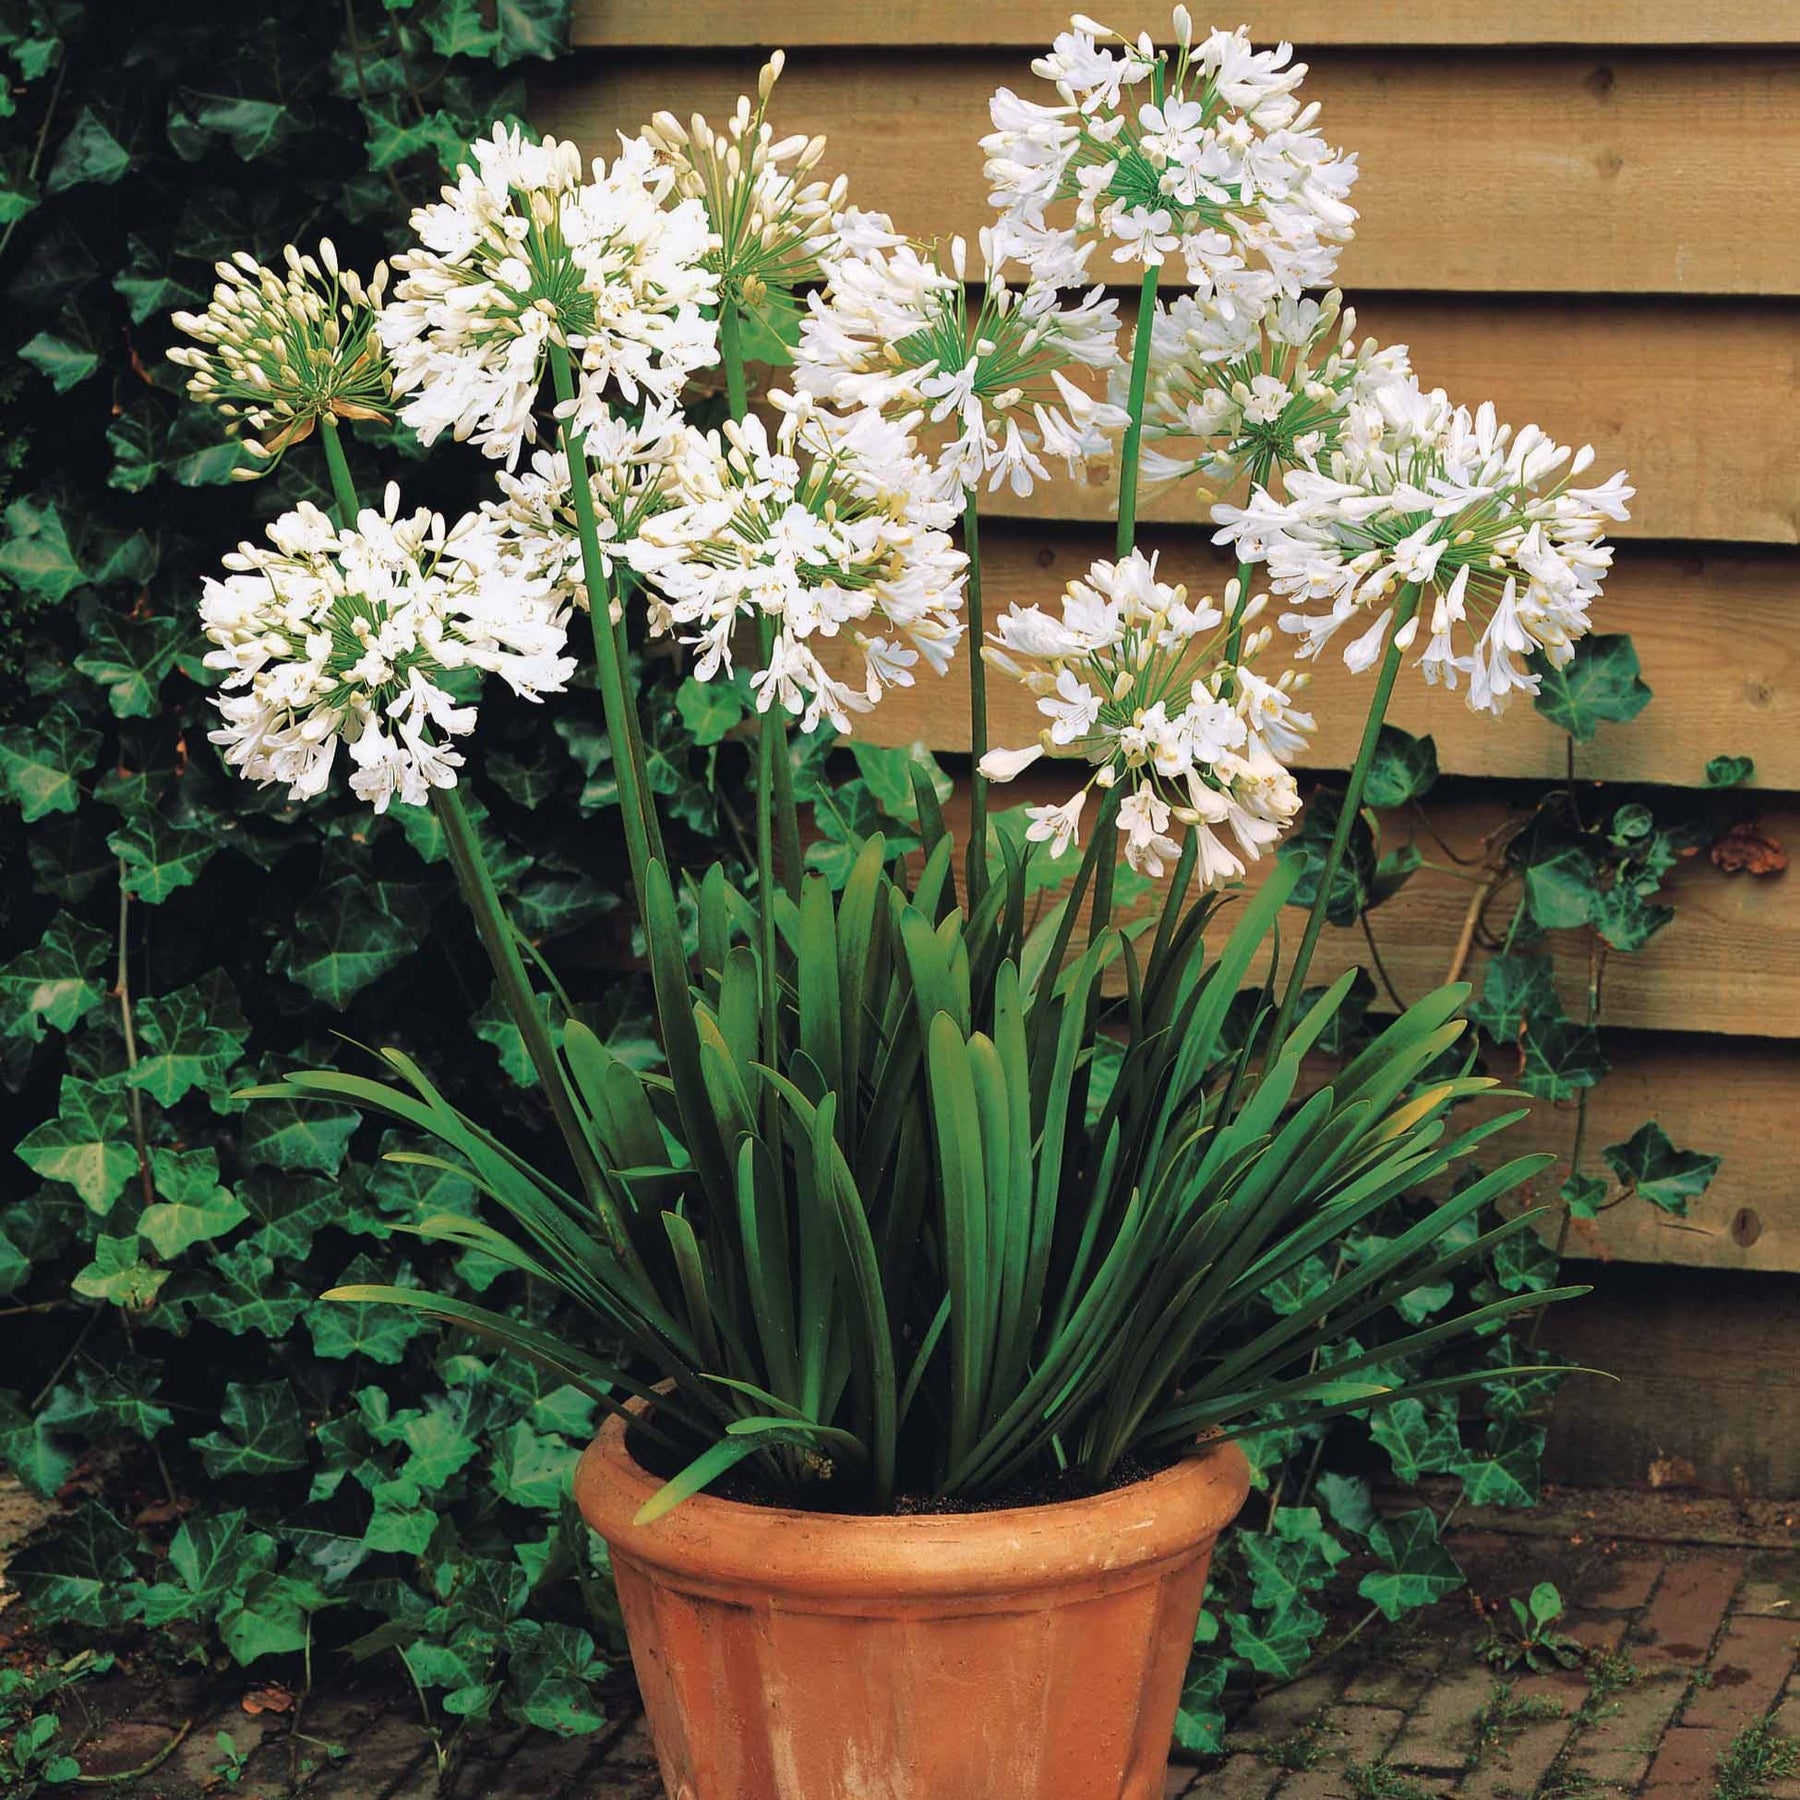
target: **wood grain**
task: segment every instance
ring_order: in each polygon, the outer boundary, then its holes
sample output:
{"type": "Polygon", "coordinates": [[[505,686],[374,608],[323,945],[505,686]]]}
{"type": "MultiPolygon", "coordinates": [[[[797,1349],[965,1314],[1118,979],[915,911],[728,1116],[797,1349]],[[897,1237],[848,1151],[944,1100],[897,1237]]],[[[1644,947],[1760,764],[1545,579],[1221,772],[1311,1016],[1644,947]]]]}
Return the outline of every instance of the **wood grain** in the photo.
{"type": "MultiPolygon", "coordinates": [[[[1354,197],[1363,221],[1340,269],[1348,290],[1784,294],[1800,291],[1800,184],[1790,179],[1800,148],[1800,54],[1621,50],[1338,50],[1318,61],[1307,81],[1330,141],[1357,152],[1362,172],[1354,197]]],[[[856,202],[888,211],[918,235],[973,234],[991,217],[978,140],[989,129],[988,100],[999,85],[1052,97],[1021,51],[893,51],[878,56],[823,50],[792,57],[779,93],[778,126],[829,136],[829,165],[847,172],[856,202]]],[[[760,52],[687,49],[571,59],[534,89],[533,118],[547,129],[598,149],[662,108],[721,116],[754,82],[760,52]]],[[[969,21],[992,32],[992,10],[969,7],[969,21]]]]}
{"type": "MultiPolygon", "coordinates": [[[[1800,1038],[1800,882],[1788,875],[1721,874],[1704,855],[1685,859],[1669,877],[1665,895],[1678,917],[1639,954],[1610,956],[1605,967],[1602,1025],[1777,1039],[1800,1038]]],[[[1413,999],[1444,981],[1476,884],[1423,829],[1417,841],[1428,859],[1444,868],[1424,867],[1395,896],[1370,914],[1370,929],[1401,998],[1413,999]]],[[[1427,808],[1431,829],[1466,864],[1476,861],[1522,817],[1499,799],[1483,796],[1434,802],[1427,808]]],[[[1573,1016],[1583,1008],[1588,974],[1585,933],[1554,933],[1551,945],[1566,1009],[1573,1016]]],[[[1312,979],[1328,981],[1349,967],[1368,964],[1368,947],[1360,929],[1326,927],[1315,958],[1312,979]]],[[[1059,770],[1039,768],[993,794],[995,808],[1067,799],[1075,784],[1059,770]]],[[[1756,796],[1746,796],[1746,810],[1757,817],[1763,829],[1788,846],[1800,845],[1800,801],[1782,795],[1759,809],[1756,796]]],[[[1496,937],[1506,928],[1515,888],[1490,907],[1486,927],[1496,937]]],[[[944,810],[960,839],[966,819],[966,796],[959,791],[944,810]]],[[[1272,866],[1267,859],[1251,866],[1245,885],[1254,890],[1272,866]]],[[[1384,849],[1406,842],[1407,826],[1396,821],[1384,849]]],[[[1478,944],[1467,973],[1477,975],[1485,955],[1478,944]]],[[[1143,912],[1161,904],[1159,886],[1140,905],[1143,912]]],[[[1252,979],[1259,979],[1267,958],[1254,963],[1252,979]]]]}
{"type": "MultiPolygon", "coordinates": [[[[1569,1258],[1751,1271],[1800,1271],[1800,1185],[1786,1137],[1769,1123],[1800,1114],[1800,1058],[1789,1045],[1697,1036],[1611,1031],[1606,1038],[1612,1073],[1592,1091],[1583,1163],[1586,1174],[1609,1177],[1603,1147],[1623,1142],[1648,1120],[1656,1120],[1679,1147],[1722,1156],[1720,1171],[1684,1221],[1635,1198],[1608,1209],[1595,1222],[1574,1221],[1564,1242],[1569,1258]]],[[[1534,1203],[1550,1204],[1568,1172],[1576,1107],[1534,1101],[1531,1114],[1500,1139],[1509,1155],[1541,1150],[1559,1156],[1559,1163],[1535,1184],[1534,1203]]],[[[1509,1076],[1504,1058],[1496,1058],[1492,1072],[1509,1076]]],[[[1547,1219],[1545,1235],[1554,1241],[1559,1227],[1547,1219]]]]}
{"type": "MultiPolygon", "coordinates": [[[[1260,39],[1288,38],[1303,45],[1342,44],[1498,45],[1537,44],[1783,44],[1800,42],[1800,8],[1790,0],[1705,0],[1598,0],[1582,6],[1559,0],[1369,0],[1271,0],[1257,9],[1253,23],[1260,39]]],[[[1008,44],[1024,47],[1044,45],[1067,24],[1071,0],[1007,0],[1005,5],[974,6],[966,0],[681,0],[576,0],[572,34],[577,45],[612,46],[834,45],[865,46],[1008,44]]],[[[1123,31],[1167,32],[1170,8],[1134,3],[1106,9],[1106,21],[1123,31]]]]}
{"type": "MultiPolygon", "coordinates": [[[[1595,741],[1577,748],[1577,771],[1583,778],[1695,785],[1710,755],[1753,750],[1763,787],[1800,789],[1800,556],[1781,551],[1719,550],[1634,542],[1623,546],[1596,619],[1599,630],[1631,634],[1655,699],[1628,728],[1603,727],[1595,741]]],[[[1402,729],[1435,737],[1441,770],[1449,774],[1559,779],[1564,775],[1565,737],[1522,700],[1499,721],[1470,711],[1462,698],[1408,677],[1389,716],[1402,729]]],[[[984,605],[989,622],[1009,604],[1050,603],[1068,580],[1111,551],[1110,534],[1100,528],[1001,521],[982,533],[984,605]]],[[[856,720],[856,736],[884,746],[924,742],[936,750],[965,751],[969,742],[966,658],[959,656],[946,676],[891,692],[873,712],[856,720]]],[[[1321,726],[1309,758],[1315,767],[1342,768],[1353,758],[1369,688],[1333,655],[1316,667],[1309,700],[1321,726]]],[[[1215,595],[1236,567],[1202,530],[1169,527],[1147,532],[1144,547],[1157,552],[1163,577],[1215,595]]],[[[989,681],[991,741],[1005,746],[1029,743],[1043,724],[1026,689],[996,674],[989,681]]]]}

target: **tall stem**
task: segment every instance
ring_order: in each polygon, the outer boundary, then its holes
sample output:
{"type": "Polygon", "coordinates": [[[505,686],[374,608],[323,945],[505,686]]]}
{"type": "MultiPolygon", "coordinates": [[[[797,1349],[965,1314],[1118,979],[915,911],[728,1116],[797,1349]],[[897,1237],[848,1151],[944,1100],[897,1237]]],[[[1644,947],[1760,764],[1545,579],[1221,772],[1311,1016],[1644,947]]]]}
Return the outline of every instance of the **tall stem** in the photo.
{"type": "Polygon", "coordinates": [[[1160,268],[1154,265],[1147,268],[1143,278],[1135,327],[1132,365],[1128,401],[1128,420],[1121,448],[1116,552],[1122,558],[1134,547],[1137,521],[1138,484],[1144,409],[1153,332],[1154,315],[1160,268]]]}
{"type": "Polygon", "coordinates": [[[964,547],[968,560],[965,588],[967,609],[967,654],[969,673],[971,778],[970,797],[970,834],[967,849],[966,880],[970,910],[978,904],[988,885],[987,854],[988,782],[980,767],[989,746],[985,665],[982,654],[985,632],[981,583],[978,496],[974,486],[965,491],[964,522],[964,547]]]}
{"type": "MultiPolygon", "coordinates": [[[[777,738],[766,774],[758,779],[769,779],[780,851],[779,872],[789,897],[798,903],[803,865],[785,720],[772,709],[758,716],[759,739],[765,736],[777,738]]],[[[721,305],[719,324],[721,357],[726,378],[728,404],[733,421],[742,421],[748,412],[748,390],[741,334],[741,320],[735,304],[727,298],[721,305]]],[[[759,646],[765,667],[771,651],[772,637],[765,620],[759,634],[759,646]]],[[[759,771],[763,763],[759,740],[759,771]]]]}
{"type": "MultiPolygon", "coordinates": [[[[620,636],[613,627],[611,585],[602,559],[588,460],[572,419],[565,418],[561,430],[576,517],[603,710],[618,782],[633,884],[642,908],[647,868],[653,859],[668,864],[650,797],[636,712],[625,684],[625,663],[620,636]]],[[[552,341],[549,354],[554,390],[559,403],[574,399],[573,371],[566,346],[552,341]]]]}
{"type": "Polygon", "coordinates": [[[1318,887],[1296,955],[1271,1041],[1272,1055],[1286,1040],[1325,921],[1335,878],[1348,848],[1385,717],[1404,656],[1399,637],[1418,609],[1419,589],[1409,584],[1402,591],[1379,673],[1359,749],[1350,773],[1331,844],[1321,871],[1318,887]]]}
{"type": "Polygon", "coordinates": [[[447,851],[510,1016],[520,1032],[588,1198],[598,1206],[615,1236],[615,1248],[624,1246],[624,1233],[607,1200],[583,1125],[576,1114],[551,1037],[471,821],[456,787],[433,790],[432,806],[445,837],[447,851]]]}
{"type": "Polygon", "coordinates": [[[1244,614],[1249,602],[1253,564],[1241,560],[1236,568],[1237,596],[1229,617],[1225,653],[1225,661],[1235,670],[1239,660],[1242,642],[1244,614]]]}
{"type": "Polygon", "coordinates": [[[342,444],[339,427],[334,419],[326,416],[321,422],[321,436],[340,529],[349,529],[355,526],[360,509],[346,455],[342,444]]]}

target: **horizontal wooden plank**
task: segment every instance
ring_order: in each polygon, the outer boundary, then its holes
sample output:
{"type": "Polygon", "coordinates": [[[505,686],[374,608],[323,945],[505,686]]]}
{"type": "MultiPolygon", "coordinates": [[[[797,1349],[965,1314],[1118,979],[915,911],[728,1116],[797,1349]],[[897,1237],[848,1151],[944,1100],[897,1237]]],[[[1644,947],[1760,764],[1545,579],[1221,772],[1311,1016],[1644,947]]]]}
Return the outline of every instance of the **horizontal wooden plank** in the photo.
{"type": "Polygon", "coordinates": [[[1547,1470],[1557,1480],[1590,1484],[1643,1484],[1727,1495],[1800,1498],[1800,1285],[1780,1275],[1710,1274],[1685,1270],[1618,1267],[1599,1271],[1593,1294],[1549,1310],[1543,1342],[1588,1368],[1607,1371],[1614,1379],[1575,1375],[1564,1384],[1551,1415],[1547,1470]]]}
{"type": "MultiPolygon", "coordinates": [[[[1719,1173],[1684,1221],[1638,1200],[1626,1200],[1590,1222],[1574,1221],[1563,1243],[1570,1258],[1751,1271],[1800,1271],[1800,1185],[1787,1135],[1770,1123],[1800,1116],[1800,1058],[1789,1043],[1615,1031],[1607,1035],[1611,1073],[1591,1093],[1584,1155],[1584,1172],[1605,1177],[1604,1146],[1624,1141],[1649,1119],[1657,1121],[1677,1145],[1723,1157],[1719,1173]]],[[[1577,1108],[1537,1101],[1530,1115],[1499,1140],[1509,1155],[1538,1150],[1558,1155],[1559,1163],[1535,1184],[1534,1202],[1550,1205],[1567,1173],[1577,1108]]],[[[1561,1219],[1548,1218],[1544,1233],[1554,1241],[1561,1219]]]]}
{"type": "MultiPolygon", "coordinates": [[[[1351,7],[1334,0],[1272,0],[1257,10],[1253,26],[1262,39],[1287,38],[1305,46],[1347,44],[1503,45],[1516,44],[1775,44],[1800,42],[1800,7],[1791,0],[1706,0],[1598,0],[1583,6],[1552,0],[1363,0],[1351,7]]],[[[1067,25],[1071,0],[1010,0],[1001,7],[970,5],[967,0],[682,0],[575,0],[574,43],[593,46],[903,45],[1044,44],[1067,25]]],[[[1106,21],[1122,31],[1168,33],[1170,7],[1135,3],[1105,9],[1106,21]]]]}
{"type": "MultiPolygon", "coordinates": [[[[1593,742],[1577,747],[1577,772],[1585,778],[1695,785],[1713,753],[1753,754],[1763,787],[1800,789],[1800,557],[1781,551],[1714,551],[1659,544],[1625,544],[1595,617],[1598,629],[1631,634],[1655,699],[1630,727],[1603,729],[1593,742]]],[[[1444,773],[1558,779],[1565,773],[1565,737],[1522,701],[1498,721],[1470,711],[1463,698],[1411,676],[1400,685],[1390,717],[1405,730],[1433,735],[1444,773]]],[[[1112,550],[1105,528],[1002,521],[983,529],[983,596],[989,622],[1010,604],[1051,604],[1065,583],[1112,550]]],[[[885,746],[923,742],[937,750],[964,751],[969,743],[967,660],[959,656],[947,676],[890,692],[873,712],[854,721],[857,737],[885,746]]],[[[1338,655],[1316,664],[1309,700],[1321,726],[1308,760],[1320,768],[1349,766],[1370,694],[1368,678],[1349,675],[1338,655]]],[[[1236,567],[1201,529],[1159,528],[1145,534],[1145,547],[1158,552],[1163,577],[1217,595],[1236,567]]],[[[1024,687],[996,673],[989,682],[990,741],[1007,746],[1030,743],[1044,723],[1024,687]]]]}
{"type": "MultiPolygon", "coordinates": [[[[1339,51],[1319,60],[1307,82],[1331,141],[1357,152],[1362,172],[1354,198],[1364,220],[1340,267],[1348,290],[1793,294],[1800,291],[1800,186],[1790,178],[1800,146],[1800,53],[1700,54],[1625,49],[1614,51],[1339,51]]],[[[1019,51],[893,52],[876,56],[826,50],[792,58],[779,95],[778,125],[829,136],[829,166],[846,171],[857,203],[882,208],[917,235],[973,234],[991,218],[978,140],[988,128],[988,100],[997,86],[1042,90],[1019,51]]],[[[564,63],[533,92],[534,117],[547,129],[598,146],[662,108],[721,116],[754,81],[758,52],[631,52],[564,63]]]]}
{"type": "MultiPolygon", "coordinates": [[[[1488,399],[1515,425],[1533,421],[1562,442],[1594,444],[1602,470],[1624,466],[1638,491],[1620,537],[1800,544],[1800,337],[1793,308],[1778,302],[1671,303],[1639,300],[1470,299],[1381,296],[1358,309],[1362,328],[1385,342],[1407,343],[1421,379],[1471,406],[1488,399]]],[[[1062,480],[1044,484],[1023,500],[1007,491],[983,502],[998,515],[1099,520],[1116,515],[1112,489],[1062,480]]],[[[1191,485],[1150,496],[1140,511],[1145,520],[1192,521],[1203,509],[1191,485]]]]}
{"type": "MultiPolygon", "coordinates": [[[[1685,859],[1669,877],[1665,895],[1678,917],[1639,954],[1611,956],[1605,964],[1603,1026],[1787,1039],[1800,1037],[1800,883],[1788,877],[1722,873],[1703,855],[1685,859]]],[[[1369,919],[1385,966],[1402,999],[1413,999],[1444,981],[1475,890],[1467,870],[1517,817],[1501,801],[1480,797],[1436,803],[1428,808],[1432,828],[1461,862],[1454,867],[1438,842],[1420,832],[1420,847],[1435,866],[1423,868],[1369,919]]],[[[993,794],[995,807],[1064,800],[1074,789],[1073,771],[1039,768],[993,794]]],[[[1321,938],[1312,973],[1322,981],[1369,960],[1361,930],[1328,927],[1321,938]]],[[[1557,933],[1552,936],[1560,989],[1571,1012],[1580,1007],[1589,972],[1581,933],[1557,933]]],[[[1788,846],[1800,844],[1800,801],[1781,795],[1759,815],[1763,829],[1788,846]]],[[[966,822],[966,796],[959,792],[945,809],[960,834],[966,822]]],[[[1247,886],[1257,887],[1271,865],[1268,859],[1251,866],[1247,886]]],[[[1478,972],[1484,955],[1478,946],[1467,967],[1478,972]]],[[[1487,924],[1502,932],[1507,918],[1496,915],[1487,924]]],[[[1402,827],[1385,848],[1405,841],[1402,827]]]]}

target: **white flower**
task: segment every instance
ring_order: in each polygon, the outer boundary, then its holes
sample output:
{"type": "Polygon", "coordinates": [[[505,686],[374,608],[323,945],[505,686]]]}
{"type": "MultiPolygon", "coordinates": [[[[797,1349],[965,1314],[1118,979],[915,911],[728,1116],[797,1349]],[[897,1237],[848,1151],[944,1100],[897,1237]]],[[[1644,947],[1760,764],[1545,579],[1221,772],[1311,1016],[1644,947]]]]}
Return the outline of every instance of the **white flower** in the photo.
{"type": "Polygon", "coordinates": [[[1073,238],[1108,240],[1115,261],[1155,266],[1178,251],[1198,296],[1256,312],[1276,298],[1327,284],[1357,216],[1345,198],[1356,176],[1355,158],[1331,151],[1315,129],[1316,106],[1302,107],[1296,96],[1307,67],[1292,63],[1289,45],[1257,52],[1243,31],[1215,31],[1195,45],[1185,14],[1177,8],[1174,56],[1157,51],[1146,35],[1132,43],[1080,16],[1032,69],[1055,87],[1060,104],[1039,105],[1002,88],[989,105],[993,132],[983,139],[992,203],[1000,209],[1002,249],[1048,279],[1041,262],[1064,258],[1073,238]],[[1051,207],[1072,201],[1068,222],[1050,220],[1051,207]]]}
{"type": "Polygon", "coordinates": [[[835,243],[847,185],[842,176],[830,183],[807,179],[822,158],[826,140],[795,135],[777,139],[766,118],[770,97],[786,61],[779,50],[761,70],[756,103],[741,95],[726,128],[719,132],[697,113],[685,125],[669,112],[658,113],[642,135],[659,162],[673,171],[675,195],[701,203],[716,243],[702,261],[717,279],[721,301],[753,309],[790,304],[795,288],[822,278],[821,262],[835,243]]]}
{"type": "Polygon", "coordinates": [[[383,510],[364,509],[353,529],[342,530],[306,502],[267,527],[267,545],[244,544],[224,559],[227,577],[206,580],[201,605],[203,627],[215,646],[204,661],[226,674],[218,704],[225,725],[210,735],[229,763],[257,783],[283,782],[297,800],[323,792],[341,739],[356,764],[350,787],[380,813],[392,799],[424,805],[432,788],[453,786],[461,757],[448,742],[473,730],[479,673],[493,673],[528,700],[565,686],[576,665],[563,652],[565,610],[549,596],[548,584],[506,566],[492,522],[471,514],[451,528],[428,510],[400,516],[398,488],[389,486],[383,510]]]}
{"type": "Polygon", "coordinates": [[[1053,857],[1075,842],[1086,797],[1093,786],[1122,789],[1116,817],[1128,864],[1155,877],[1181,852],[1171,827],[1195,831],[1201,880],[1212,885],[1243,873],[1243,860],[1211,832],[1214,825],[1226,826],[1246,858],[1258,857],[1298,810],[1298,793],[1283,760],[1301,753],[1314,721],[1293,703],[1301,681],[1290,673],[1271,683],[1247,665],[1270,641],[1266,628],[1251,632],[1235,660],[1225,660],[1228,614],[1250,623],[1259,609],[1230,584],[1223,607],[1158,580],[1154,559],[1135,551],[1116,562],[1098,562],[1064,593],[1060,622],[1036,607],[1014,607],[999,619],[983,654],[994,667],[1019,679],[1038,697],[1038,709],[1050,722],[1034,747],[989,750],[980,766],[991,781],[1012,780],[1046,753],[1072,753],[1095,770],[1069,803],[1031,808],[1028,839],[1050,842],[1053,857]]]}
{"type": "Polygon", "coordinates": [[[492,138],[478,141],[442,200],[412,214],[420,245],[395,260],[402,277],[377,326],[392,361],[395,390],[410,397],[400,414],[427,445],[446,430],[511,465],[537,432],[535,407],[549,345],[565,344],[576,363],[577,393],[567,410],[583,430],[602,420],[615,387],[628,401],[676,399],[691,372],[716,360],[716,327],[703,310],[717,302],[717,279],[704,265],[716,243],[699,200],[670,200],[676,176],[642,139],[626,141],[610,168],[598,158],[585,182],[575,146],[547,139],[534,145],[516,128],[495,127],[492,138]]]}
{"type": "MultiPolygon", "coordinates": [[[[1341,309],[1341,296],[1334,290],[1319,300],[1282,300],[1266,311],[1228,313],[1219,300],[1184,296],[1155,309],[1144,431],[1144,473],[1154,483],[1196,476],[1217,488],[1244,482],[1270,487],[1285,468],[1323,466],[1336,453],[1354,404],[1370,402],[1382,387],[1411,380],[1405,346],[1378,348],[1374,340],[1354,341],[1355,314],[1341,309]]],[[[1123,398],[1122,382],[1114,371],[1112,399],[1123,398]]]]}
{"type": "Polygon", "coordinates": [[[387,266],[379,264],[366,286],[353,272],[341,269],[331,240],[322,240],[316,256],[285,249],[285,276],[263,266],[244,252],[215,266],[219,281],[204,313],[177,312],[171,321],[197,344],[170,349],[169,360],[190,371],[186,390],[192,399],[217,409],[237,428],[240,421],[259,434],[245,445],[265,466],[239,474],[263,473],[284,450],[310,435],[319,419],[378,420],[391,414],[389,375],[373,330],[387,280],[387,266]]]}
{"type": "Polygon", "coordinates": [[[874,406],[891,416],[923,413],[943,496],[956,499],[982,483],[1028,495],[1047,472],[1039,452],[1062,459],[1073,475],[1110,456],[1113,436],[1126,423],[1124,411],[1087,394],[1063,373],[1076,365],[1108,371],[1118,363],[1116,303],[1098,286],[1066,304],[1055,285],[1035,278],[1020,289],[1005,281],[990,232],[979,238],[981,291],[978,305],[968,303],[968,246],[953,238],[946,263],[899,239],[839,251],[827,260],[827,289],[811,297],[796,356],[796,387],[843,410],[874,406]]]}
{"type": "Polygon", "coordinates": [[[647,520],[640,534],[652,557],[637,564],[647,577],[652,631],[676,633],[697,652],[695,675],[705,681],[732,670],[735,633],[743,620],[765,620],[773,632],[771,653],[751,681],[761,711],[777,703],[811,729],[823,718],[848,731],[852,712],[868,710],[888,685],[910,685],[920,657],[941,674],[963,630],[958,615],[967,560],[947,535],[958,508],[935,495],[932,471],[908,435],[917,418],[889,421],[871,409],[839,416],[803,396],[772,394],[781,416],[774,434],[754,415],[710,438],[711,468],[698,496],[647,520]],[[831,675],[817,656],[818,642],[844,638],[862,657],[861,685],[831,675]]]}
{"type": "Polygon", "coordinates": [[[1352,398],[1329,465],[1288,470],[1282,480],[1284,500],[1259,485],[1243,507],[1216,505],[1217,539],[1235,543],[1241,558],[1265,563],[1271,590],[1297,603],[1280,624],[1302,640],[1297,656],[1315,657],[1348,622],[1358,623],[1343,655],[1353,671],[1376,665],[1391,641],[1405,651],[1424,634],[1419,661],[1427,680],[1455,688],[1466,675],[1471,708],[1499,713],[1514,693],[1538,691],[1534,657],[1560,668],[1572,657],[1612,559],[1603,522],[1622,518],[1632,490],[1618,474],[1597,489],[1574,485],[1594,459],[1590,448],[1572,454],[1532,425],[1513,433],[1487,404],[1472,413],[1408,379],[1389,381],[1352,398]],[[1415,593],[1414,616],[1396,626],[1398,597],[1415,593]]]}

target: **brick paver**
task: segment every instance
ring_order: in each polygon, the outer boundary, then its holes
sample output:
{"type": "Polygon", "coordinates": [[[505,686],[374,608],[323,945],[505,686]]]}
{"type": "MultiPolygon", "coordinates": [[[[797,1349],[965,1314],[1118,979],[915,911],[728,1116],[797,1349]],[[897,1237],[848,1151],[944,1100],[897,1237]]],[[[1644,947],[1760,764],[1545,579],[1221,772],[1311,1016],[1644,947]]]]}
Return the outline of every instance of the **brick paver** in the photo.
{"type": "Polygon", "coordinates": [[[1639,1676],[1633,1683],[1589,1704],[1589,1715],[1576,1734],[1565,1761],[1591,1783],[1629,1793],[1636,1790],[1649,1769],[1661,1736],[1679,1709],[1688,1687],[1687,1675],[1672,1669],[1639,1676]]]}
{"type": "Polygon", "coordinates": [[[1741,1563],[1704,1559],[1670,1563],[1633,1635],[1650,1660],[1698,1665],[1704,1662],[1744,1571],[1741,1563]]]}
{"type": "Polygon", "coordinates": [[[1734,1615],[1717,1644],[1707,1668],[1708,1681],[1696,1690],[1681,1718],[1681,1728],[1735,1729],[1746,1721],[1766,1715],[1781,1695],[1794,1662],[1796,1638],[1800,1638],[1800,1623],[1779,1618],[1734,1615]]]}

